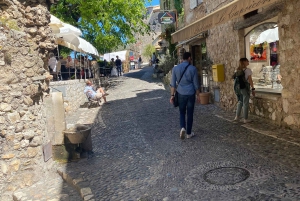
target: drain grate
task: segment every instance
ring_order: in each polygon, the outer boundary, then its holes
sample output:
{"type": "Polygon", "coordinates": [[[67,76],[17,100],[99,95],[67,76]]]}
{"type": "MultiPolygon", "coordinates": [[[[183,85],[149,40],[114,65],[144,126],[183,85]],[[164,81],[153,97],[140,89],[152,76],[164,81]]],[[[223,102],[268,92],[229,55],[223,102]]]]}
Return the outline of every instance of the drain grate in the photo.
{"type": "Polygon", "coordinates": [[[242,168],[236,167],[222,167],[220,168],[214,169],[209,171],[204,174],[204,180],[209,183],[211,184],[218,185],[233,185],[241,182],[244,181],[249,178],[250,174],[251,173],[247,170],[242,168]]]}

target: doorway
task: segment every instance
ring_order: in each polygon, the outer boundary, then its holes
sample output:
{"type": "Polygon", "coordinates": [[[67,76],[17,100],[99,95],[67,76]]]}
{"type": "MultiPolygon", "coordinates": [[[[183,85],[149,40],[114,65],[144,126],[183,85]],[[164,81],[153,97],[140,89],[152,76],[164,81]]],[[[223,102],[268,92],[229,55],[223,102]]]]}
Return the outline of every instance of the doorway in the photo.
{"type": "Polygon", "coordinates": [[[196,45],[192,46],[192,59],[193,65],[197,68],[199,81],[201,84],[201,91],[203,91],[207,92],[209,87],[208,86],[208,81],[203,79],[207,79],[207,69],[204,68],[206,68],[205,63],[207,60],[207,51],[206,44],[205,40],[203,41],[202,41],[196,45]],[[205,73],[206,77],[202,77],[205,73]],[[202,84],[206,83],[205,86],[202,84]]]}

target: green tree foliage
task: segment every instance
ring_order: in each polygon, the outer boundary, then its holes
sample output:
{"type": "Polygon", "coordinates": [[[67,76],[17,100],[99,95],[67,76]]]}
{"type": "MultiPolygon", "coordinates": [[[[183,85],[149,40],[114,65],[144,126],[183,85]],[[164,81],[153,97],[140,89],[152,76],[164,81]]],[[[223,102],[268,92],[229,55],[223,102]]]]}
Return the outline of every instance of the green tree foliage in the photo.
{"type": "Polygon", "coordinates": [[[151,44],[150,44],[146,45],[146,46],[142,53],[143,56],[151,59],[153,52],[157,52],[156,51],[155,47],[151,44]]]}
{"type": "Polygon", "coordinates": [[[174,6],[177,11],[177,14],[180,15],[183,11],[183,0],[174,0],[174,6]]]}
{"type": "Polygon", "coordinates": [[[150,0],[74,0],[61,0],[56,4],[52,5],[51,9],[51,13],[66,22],[80,28],[85,36],[82,36],[94,45],[100,53],[110,52],[119,46],[135,42],[135,34],[140,33],[143,35],[149,32],[149,28],[143,21],[146,11],[145,4],[150,0]]]}
{"type": "Polygon", "coordinates": [[[61,57],[62,55],[64,59],[65,58],[69,55],[71,54],[72,50],[68,48],[63,46],[59,46],[59,54],[61,57]]]}

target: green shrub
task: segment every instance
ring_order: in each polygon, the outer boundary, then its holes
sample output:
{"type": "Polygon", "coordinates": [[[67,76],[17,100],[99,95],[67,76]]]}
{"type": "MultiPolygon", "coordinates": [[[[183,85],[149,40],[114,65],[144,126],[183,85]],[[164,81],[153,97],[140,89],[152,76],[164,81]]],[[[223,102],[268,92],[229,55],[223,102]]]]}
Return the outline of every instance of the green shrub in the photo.
{"type": "Polygon", "coordinates": [[[174,66],[175,65],[177,64],[177,59],[169,55],[166,55],[163,60],[160,61],[159,68],[164,71],[165,74],[167,74],[174,66]]]}

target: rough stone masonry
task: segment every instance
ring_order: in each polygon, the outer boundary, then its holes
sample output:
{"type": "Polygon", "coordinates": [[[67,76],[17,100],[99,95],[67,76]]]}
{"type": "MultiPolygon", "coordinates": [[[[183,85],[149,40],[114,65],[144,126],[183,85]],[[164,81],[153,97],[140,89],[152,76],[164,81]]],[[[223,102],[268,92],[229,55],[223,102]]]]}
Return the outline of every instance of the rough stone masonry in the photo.
{"type": "Polygon", "coordinates": [[[48,52],[56,47],[54,38],[48,25],[50,20],[50,14],[48,10],[50,2],[45,0],[33,0],[29,1],[19,0],[0,0],[0,67],[1,71],[0,76],[0,168],[0,200],[9,200],[13,191],[30,186],[39,180],[46,177],[53,164],[52,159],[44,163],[42,148],[49,140],[46,128],[46,113],[44,103],[48,90],[49,80],[51,77],[47,72],[45,64],[47,59],[48,52]]]}

